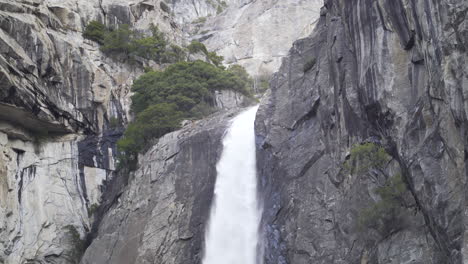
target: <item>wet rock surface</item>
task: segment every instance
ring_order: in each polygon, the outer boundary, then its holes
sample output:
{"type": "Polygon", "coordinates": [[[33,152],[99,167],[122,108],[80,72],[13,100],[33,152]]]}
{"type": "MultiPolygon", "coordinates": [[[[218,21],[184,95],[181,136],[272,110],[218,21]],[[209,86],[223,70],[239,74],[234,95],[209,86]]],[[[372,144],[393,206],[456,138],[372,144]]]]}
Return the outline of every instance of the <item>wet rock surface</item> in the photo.
{"type": "Polygon", "coordinates": [[[406,1],[383,1],[327,0],[322,10],[319,23],[311,36],[295,42],[280,70],[273,78],[269,94],[264,97],[256,121],[259,179],[264,202],[263,231],[265,242],[265,263],[463,263],[467,261],[466,226],[466,107],[467,78],[466,53],[468,25],[466,16],[468,5],[466,1],[437,2],[424,0],[406,1]],[[401,172],[406,184],[404,213],[389,233],[370,228],[360,231],[358,221],[364,211],[380,200],[375,190],[384,183],[386,176],[379,173],[360,175],[347,173],[343,168],[353,145],[363,142],[373,142],[384,147],[392,159],[386,170],[387,177],[401,172]]]}

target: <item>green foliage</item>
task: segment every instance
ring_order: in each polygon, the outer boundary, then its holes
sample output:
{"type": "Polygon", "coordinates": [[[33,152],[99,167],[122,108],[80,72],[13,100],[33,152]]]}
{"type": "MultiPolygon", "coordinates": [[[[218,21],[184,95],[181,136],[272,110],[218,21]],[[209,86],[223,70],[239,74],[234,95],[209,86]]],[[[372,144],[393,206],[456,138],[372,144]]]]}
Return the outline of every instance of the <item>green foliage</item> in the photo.
{"type": "Polygon", "coordinates": [[[271,77],[271,75],[265,74],[260,76],[259,75],[257,82],[256,88],[256,92],[262,94],[267,90],[268,90],[271,77]]]}
{"type": "Polygon", "coordinates": [[[105,36],[108,34],[108,30],[105,25],[97,21],[91,21],[86,27],[83,33],[83,37],[97,42],[103,45],[105,36]]]}
{"type": "Polygon", "coordinates": [[[193,119],[205,116],[213,111],[213,94],[215,90],[231,89],[240,92],[248,96],[250,91],[247,86],[251,79],[241,66],[232,67],[228,70],[224,70],[203,61],[194,62],[179,62],[171,65],[161,72],[151,71],[144,74],[134,82],[132,89],[133,93],[131,109],[136,115],[135,121],[128,126],[124,136],[118,143],[118,149],[123,154],[120,158],[122,165],[133,166],[136,161],[138,153],[145,149],[149,142],[162,136],[167,133],[179,128],[182,119],[193,119]]]}
{"type": "Polygon", "coordinates": [[[74,261],[77,261],[74,263],[79,263],[80,260],[85,250],[85,241],[80,238],[80,235],[75,226],[71,225],[66,225],[68,226],[63,227],[68,233],[70,240],[70,241],[73,246],[73,248],[71,252],[71,256],[74,261]]]}
{"type": "Polygon", "coordinates": [[[175,104],[163,103],[159,103],[152,105],[138,114],[136,120],[128,126],[128,127],[123,138],[118,141],[117,145],[119,150],[123,152],[124,157],[121,157],[121,162],[128,166],[133,167],[139,152],[146,149],[145,147],[152,144],[147,144],[156,138],[158,138],[169,132],[173,131],[178,128],[183,117],[183,113],[177,110],[177,106],[175,104]]]}
{"type": "Polygon", "coordinates": [[[202,24],[206,22],[207,18],[208,17],[201,17],[197,19],[192,22],[192,24],[202,24]]]}
{"type": "Polygon", "coordinates": [[[315,58],[311,58],[311,59],[307,61],[304,65],[303,71],[305,72],[303,73],[307,72],[314,67],[316,63],[316,59],[315,58]]]}
{"type": "Polygon", "coordinates": [[[192,41],[187,47],[187,50],[192,54],[200,52],[204,53],[211,62],[218,67],[223,68],[222,63],[224,59],[222,56],[218,56],[215,52],[209,52],[204,44],[200,42],[196,41],[192,41]]]}
{"type": "Polygon", "coordinates": [[[111,117],[109,121],[109,128],[111,129],[115,129],[119,127],[121,125],[118,118],[114,117],[111,117]]]}
{"type": "Polygon", "coordinates": [[[222,63],[224,59],[224,57],[222,56],[218,56],[216,52],[208,52],[208,59],[215,65],[219,67],[223,68],[222,63]]]}
{"type": "MultiPolygon", "coordinates": [[[[381,199],[372,205],[360,211],[358,219],[358,228],[362,231],[369,228],[376,230],[382,235],[385,236],[399,229],[403,224],[404,215],[406,211],[405,204],[404,195],[407,190],[407,187],[403,179],[402,175],[399,173],[388,178],[383,186],[378,187],[374,190],[381,199]]],[[[373,170],[383,173],[391,158],[383,147],[373,143],[356,144],[351,150],[350,158],[345,162],[344,166],[345,172],[363,175],[373,170]]]]}
{"type": "Polygon", "coordinates": [[[99,206],[98,204],[93,204],[87,209],[88,213],[89,218],[90,217],[95,213],[99,206]]]}
{"type": "Polygon", "coordinates": [[[119,28],[113,30],[108,32],[104,37],[103,45],[101,47],[101,51],[108,55],[115,57],[121,55],[125,56],[123,58],[128,58],[133,48],[132,43],[134,41],[135,33],[130,29],[129,25],[124,24],[119,26],[119,28]]]}
{"type": "Polygon", "coordinates": [[[405,211],[405,202],[403,196],[407,189],[406,185],[403,180],[401,174],[396,174],[395,176],[391,177],[386,181],[385,185],[376,189],[376,193],[380,196],[381,200],[370,207],[364,209],[360,212],[358,222],[359,228],[362,230],[369,228],[375,229],[385,236],[398,229],[401,228],[405,211]]]}
{"type": "Polygon", "coordinates": [[[196,41],[192,41],[187,47],[188,51],[193,54],[196,53],[201,52],[205,54],[206,55],[208,55],[208,51],[206,47],[203,43],[196,41]]]}
{"type": "Polygon", "coordinates": [[[217,10],[217,14],[221,14],[223,11],[223,7],[220,5],[218,5],[217,10]]]}
{"type": "Polygon", "coordinates": [[[232,74],[232,78],[236,78],[235,79],[236,82],[240,82],[244,89],[245,90],[241,91],[244,95],[245,94],[251,95],[253,92],[253,80],[249,74],[247,72],[244,67],[243,67],[239,65],[231,65],[228,69],[227,71],[232,74]]]}
{"type": "Polygon", "coordinates": [[[181,47],[174,44],[171,44],[165,51],[162,55],[162,61],[168,63],[174,63],[178,62],[185,61],[187,56],[185,49],[184,49],[181,47]]]}
{"type": "Polygon", "coordinates": [[[386,152],[383,147],[377,145],[373,143],[367,142],[369,143],[359,144],[355,145],[351,150],[351,154],[349,160],[344,163],[344,168],[348,173],[352,173],[361,174],[366,172],[372,169],[382,170],[390,160],[390,156],[386,152]]]}
{"type": "Polygon", "coordinates": [[[119,25],[117,29],[108,29],[103,25],[93,20],[86,28],[84,35],[84,37],[94,40],[101,44],[101,51],[112,58],[117,59],[133,61],[137,58],[143,58],[148,60],[152,60],[158,63],[171,63],[181,61],[185,59],[185,50],[178,46],[170,43],[166,38],[164,33],[160,31],[158,27],[153,25],[150,28],[151,34],[145,35],[132,29],[126,24],[119,25]]]}

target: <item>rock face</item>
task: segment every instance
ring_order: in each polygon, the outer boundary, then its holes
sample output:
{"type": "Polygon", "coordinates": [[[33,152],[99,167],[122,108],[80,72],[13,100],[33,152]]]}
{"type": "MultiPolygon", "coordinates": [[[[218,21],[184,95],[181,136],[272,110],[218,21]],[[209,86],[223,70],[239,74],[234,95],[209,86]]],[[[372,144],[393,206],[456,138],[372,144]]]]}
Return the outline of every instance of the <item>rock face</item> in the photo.
{"type": "Polygon", "coordinates": [[[466,16],[468,5],[467,1],[440,1],[418,0],[413,1],[327,0],[322,10],[319,24],[311,36],[296,42],[271,83],[271,91],[263,100],[256,121],[259,170],[264,202],[264,216],[265,263],[459,263],[467,263],[466,200],[466,146],[468,74],[467,69],[468,20],[466,16]],[[400,172],[407,188],[402,198],[406,204],[387,232],[370,227],[360,231],[359,220],[363,212],[382,199],[376,192],[377,187],[385,185],[385,178],[400,172]],[[366,141],[383,146],[392,158],[385,173],[349,174],[343,166],[353,145],[366,141]]]}
{"type": "Polygon", "coordinates": [[[143,72],[142,67],[114,62],[100,52],[97,44],[82,38],[82,29],[91,20],[99,20],[108,24],[129,23],[140,29],[146,29],[150,23],[156,23],[175,40],[180,36],[168,14],[160,9],[158,1],[89,1],[67,0],[56,1],[28,0],[1,0],[0,5],[0,225],[0,263],[76,263],[83,249],[85,234],[91,229],[92,211],[100,203],[101,185],[111,178],[114,169],[115,143],[123,131],[111,127],[110,120],[115,119],[121,128],[128,120],[130,86],[135,78],[143,72]]]}
{"type": "Polygon", "coordinates": [[[239,64],[245,67],[251,75],[269,75],[278,70],[282,58],[287,55],[288,49],[295,40],[309,35],[314,27],[318,19],[323,0],[286,0],[281,1],[273,0],[262,1],[243,0],[229,1],[227,9],[217,16],[208,19],[206,23],[198,30],[199,34],[193,37],[201,40],[208,48],[225,57],[225,64],[239,64]]]}
{"type": "Polygon", "coordinates": [[[99,227],[99,233],[85,253],[81,263],[88,264],[111,263],[115,264],[142,263],[164,263],[169,264],[200,263],[204,236],[204,227],[207,221],[216,177],[216,164],[222,149],[222,138],[233,111],[217,115],[209,119],[188,124],[181,130],[168,134],[161,138],[155,146],[139,159],[139,168],[118,200],[106,214],[99,227]]]}

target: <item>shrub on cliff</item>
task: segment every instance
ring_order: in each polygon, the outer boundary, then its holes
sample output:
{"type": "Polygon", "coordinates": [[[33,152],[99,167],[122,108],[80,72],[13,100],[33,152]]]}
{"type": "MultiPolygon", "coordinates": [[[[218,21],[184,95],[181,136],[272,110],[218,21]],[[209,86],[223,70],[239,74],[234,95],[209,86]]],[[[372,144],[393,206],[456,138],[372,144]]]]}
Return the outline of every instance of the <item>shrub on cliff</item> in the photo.
{"type": "Polygon", "coordinates": [[[206,56],[208,53],[208,51],[206,47],[203,43],[196,41],[192,41],[187,47],[188,51],[191,53],[196,53],[201,52],[205,54],[206,56]]]}
{"type": "MultiPolygon", "coordinates": [[[[379,186],[375,189],[375,193],[379,196],[379,200],[368,207],[361,210],[358,217],[358,228],[362,231],[368,228],[371,228],[378,231],[381,235],[385,236],[398,229],[403,225],[403,220],[406,209],[406,204],[404,195],[408,189],[401,174],[399,173],[392,176],[387,176],[388,177],[383,185],[379,186]]],[[[364,175],[370,172],[379,173],[385,176],[385,170],[391,158],[382,146],[372,143],[356,144],[351,150],[350,158],[344,165],[344,169],[349,173],[359,175],[364,175]]]]}
{"type": "Polygon", "coordinates": [[[384,186],[378,187],[375,192],[380,196],[380,200],[369,207],[362,210],[359,215],[358,224],[360,229],[372,228],[378,231],[385,236],[402,227],[403,219],[405,212],[405,204],[404,195],[407,190],[406,184],[404,182],[400,173],[388,178],[384,186]]]}
{"type": "Polygon", "coordinates": [[[160,31],[158,27],[153,25],[150,28],[151,34],[146,35],[131,29],[129,25],[123,24],[117,26],[119,27],[112,29],[108,29],[102,24],[96,21],[92,21],[87,26],[82,37],[96,41],[101,45],[100,49],[107,55],[115,59],[134,61],[138,57],[154,61],[160,63],[171,63],[181,61],[185,59],[185,53],[184,49],[174,44],[170,44],[166,38],[164,33],[160,31]]]}
{"type": "Polygon", "coordinates": [[[108,55],[116,56],[119,55],[123,55],[126,59],[130,54],[133,48],[131,43],[135,41],[134,36],[135,35],[128,25],[120,25],[118,29],[113,29],[115,30],[110,31],[105,35],[103,43],[100,50],[108,55]]]}
{"type": "Polygon", "coordinates": [[[83,33],[83,37],[97,42],[103,45],[105,36],[108,34],[108,30],[105,25],[97,21],[91,21],[86,27],[83,33]]]}
{"type": "Polygon", "coordinates": [[[197,41],[193,41],[187,46],[187,50],[191,53],[196,53],[200,52],[204,53],[211,62],[218,67],[223,68],[222,61],[223,63],[224,57],[220,56],[215,52],[209,52],[205,45],[202,43],[197,41]]]}
{"type": "Polygon", "coordinates": [[[362,174],[370,170],[370,169],[383,170],[386,165],[389,161],[390,157],[387,153],[384,148],[376,144],[367,142],[369,143],[359,144],[355,145],[351,150],[350,157],[348,161],[344,165],[344,167],[349,173],[362,174]]]}

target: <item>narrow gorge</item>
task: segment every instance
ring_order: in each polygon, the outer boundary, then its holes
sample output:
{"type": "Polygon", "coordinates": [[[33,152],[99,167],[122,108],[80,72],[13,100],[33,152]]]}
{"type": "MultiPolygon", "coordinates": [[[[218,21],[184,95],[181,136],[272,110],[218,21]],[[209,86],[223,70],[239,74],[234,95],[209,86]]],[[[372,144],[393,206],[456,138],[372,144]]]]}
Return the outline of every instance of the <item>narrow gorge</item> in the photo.
{"type": "Polygon", "coordinates": [[[0,264],[143,264],[147,263],[172,264],[468,264],[467,152],[468,75],[467,58],[468,36],[468,1],[462,0],[17,0],[0,0],[0,264]]]}

